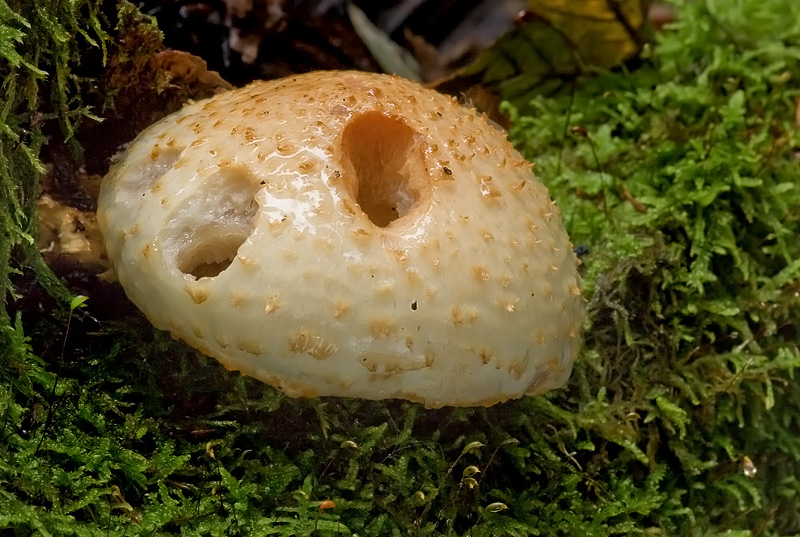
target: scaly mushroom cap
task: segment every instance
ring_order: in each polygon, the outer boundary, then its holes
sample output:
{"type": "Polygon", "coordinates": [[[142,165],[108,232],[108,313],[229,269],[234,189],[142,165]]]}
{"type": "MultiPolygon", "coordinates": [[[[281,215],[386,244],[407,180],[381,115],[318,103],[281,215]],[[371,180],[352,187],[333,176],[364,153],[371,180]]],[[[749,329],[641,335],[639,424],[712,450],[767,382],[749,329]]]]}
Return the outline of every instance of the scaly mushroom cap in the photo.
{"type": "Polygon", "coordinates": [[[260,83],[191,104],[140,133],[103,181],[98,216],[110,259],[128,296],[158,328],[165,329],[230,368],[257,378],[295,397],[330,395],[373,399],[404,398],[436,407],[448,405],[489,405],[526,394],[538,394],[566,382],[578,349],[583,310],[576,259],[554,203],[527,163],[500,132],[472,110],[458,106],[452,99],[400,78],[355,72],[320,72],[260,83]]]}

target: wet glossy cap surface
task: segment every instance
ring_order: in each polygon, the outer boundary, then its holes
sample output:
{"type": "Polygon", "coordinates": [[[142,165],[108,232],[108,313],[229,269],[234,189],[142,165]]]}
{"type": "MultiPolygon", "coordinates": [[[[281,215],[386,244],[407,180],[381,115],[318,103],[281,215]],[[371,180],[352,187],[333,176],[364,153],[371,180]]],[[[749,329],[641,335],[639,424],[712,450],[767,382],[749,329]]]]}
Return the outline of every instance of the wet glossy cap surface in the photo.
{"type": "Polygon", "coordinates": [[[355,72],[321,72],[252,85],[189,106],[142,132],[106,177],[100,194],[98,217],[110,257],[126,293],[154,324],[234,369],[263,380],[292,396],[332,395],[376,399],[400,397],[437,407],[447,405],[487,405],[560,386],[568,378],[578,349],[583,310],[576,259],[556,207],[528,164],[485,119],[442,95],[399,78],[355,72]]]}

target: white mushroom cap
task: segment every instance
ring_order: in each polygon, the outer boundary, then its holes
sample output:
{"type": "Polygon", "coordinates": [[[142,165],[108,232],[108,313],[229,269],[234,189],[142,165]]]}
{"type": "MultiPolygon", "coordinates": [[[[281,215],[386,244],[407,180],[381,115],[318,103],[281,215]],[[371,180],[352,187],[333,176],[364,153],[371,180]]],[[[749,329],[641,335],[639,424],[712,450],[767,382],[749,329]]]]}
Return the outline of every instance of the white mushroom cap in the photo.
{"type": "Polygon", "coordinates": [[[295,397],[330,395],[372,399],[405,398],[433,407],[487,405],[557,387],[567,380],[578,349],[583,307],[576,259],[556,207],[525,161],[500,132],[472,110],[460,107],[452,99],[399,78],[355,72],[320,72],[269,82],[261,82],[189,105],[142,132],[104,179],[97,213],[110,258],[127,295],[158,328],[165,329],[232,369],[257,378],[295,397]]]}

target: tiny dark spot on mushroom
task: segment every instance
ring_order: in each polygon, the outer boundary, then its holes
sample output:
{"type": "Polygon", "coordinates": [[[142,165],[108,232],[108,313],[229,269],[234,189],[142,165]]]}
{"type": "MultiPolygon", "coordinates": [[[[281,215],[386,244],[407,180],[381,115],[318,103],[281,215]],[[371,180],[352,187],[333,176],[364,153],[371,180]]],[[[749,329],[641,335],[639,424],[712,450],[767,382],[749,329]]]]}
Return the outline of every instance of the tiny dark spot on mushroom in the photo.
{"type": "Polygon", "coordinates": [[[442,117],[443,115],[442,113],[437,111],[438,112],[436,112],[439,117],[442,117]]]}
{"type": "Polygon", "coordinates": [[[266,183],[267,182],[263,180],[261,181],[260,182],[261,185],[265,185],[266,183]]]}
{"type": "Polygon", "coordinates": [[[341,174],[339,170],[334,170],[334,176],[338,178],[341,177],[341,174]]]}
{"type": "Polygon", "coordinates": [[[417,301],[415,300],[411,302],[411,309],[414,311],[416,311],[418,307],[417,301]]]}
{"type": "Polygon", "coordinates": [[[576,256],[580,258],[588,254],[589,254],[590,250],[588,246],[584,245],[577,245],[573,250],[576,256]]]}
{"type": "Polygon", "coordinates": [[[444,173],[449,176],[450,174],[451,176],[453,172],[446,166],[442,168],[444,173]]]}

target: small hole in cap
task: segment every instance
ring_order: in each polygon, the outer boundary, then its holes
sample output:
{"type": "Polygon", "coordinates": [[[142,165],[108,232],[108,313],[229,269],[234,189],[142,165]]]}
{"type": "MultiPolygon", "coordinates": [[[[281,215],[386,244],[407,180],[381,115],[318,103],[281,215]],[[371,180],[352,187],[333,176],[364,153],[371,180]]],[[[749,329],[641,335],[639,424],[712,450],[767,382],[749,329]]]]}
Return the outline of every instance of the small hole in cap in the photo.
{"type": "Polygon", "coordinates": [[[196,230],[191,242],[184,247],[179,254],[177,260],[178,269],[185,274],[189,274],[196,279],[212,277],[216,277],[229,267],[236,257],[239,248],[247,238],[247,234],[237,230],[227,230],[218,226],[209,226],[196,230]]]}
{"type": "Polygon", "coordinates": [[[412,214],[430,198],[431,186],[429,176],[425,171],[423,151],[419,135],[400,118],[386,116],[377,112],[367,112],[349,121],[342,134],[341,144],[344,169],[349,172],[351,193],[356,202],[372,223],[379,227],[385,227],[412,214]]]}
{"type": "Polygon", "coordinates": [[[258,204],[254,198],[261,184],[243,168],[232,166],[217,170],[187,197],[182,200],[170,217],[164,236],[163,249],[167,257],[173,256],[175,265],[180,272],[196,279],[217,277],[230,267],[238,255],[238,251],[253,231],[258,204]]]}

